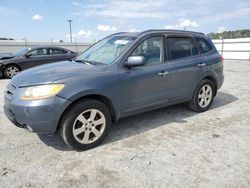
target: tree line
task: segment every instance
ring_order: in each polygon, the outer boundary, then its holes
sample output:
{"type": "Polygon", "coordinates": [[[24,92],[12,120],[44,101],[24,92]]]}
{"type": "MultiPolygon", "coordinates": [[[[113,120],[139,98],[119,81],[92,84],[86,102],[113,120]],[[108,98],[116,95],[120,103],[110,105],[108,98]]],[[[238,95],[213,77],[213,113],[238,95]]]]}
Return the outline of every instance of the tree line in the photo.
{"type": "Polygon", "coordinates": [[[216,32],[218,33],[211,32],[213,33],[208,33],[208,35],[209,35],[211,39],[226,39],[241,38],[245,38],[250,37],[250,29],[243,29],[241,30],[230,31],[216,32]]]}

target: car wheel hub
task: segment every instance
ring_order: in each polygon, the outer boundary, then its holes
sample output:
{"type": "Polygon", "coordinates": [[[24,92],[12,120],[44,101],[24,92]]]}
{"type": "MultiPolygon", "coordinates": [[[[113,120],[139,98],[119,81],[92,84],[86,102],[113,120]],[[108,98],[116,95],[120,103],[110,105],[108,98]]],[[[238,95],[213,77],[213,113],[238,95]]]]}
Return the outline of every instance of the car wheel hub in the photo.
{"type": "Polygon", "coordinates": [[[10,66],[10,67],[7,68],[6,74],[11,78],[16,75],[19,71],[18,68],[10,66]]]}
{"type": "Polygon", "coordinates": [[[78,116],[74,122],[73,129],[73,135],[74,137],[79,143],[84,144],[89,144],[94,142],[99,139],[102,135],[105,129],[106,124],[106,120],[104,114],[100,111],[96,109],[90,109],[85,111],[78,116]]]}
{"type": "Polygon", "coordinates": [[[212,89],[210,85],[204,85],[200,90],[199,92],[198,99],[199,106],[203,108],[207,107],[210,103],[212,99],[212,89]]]}

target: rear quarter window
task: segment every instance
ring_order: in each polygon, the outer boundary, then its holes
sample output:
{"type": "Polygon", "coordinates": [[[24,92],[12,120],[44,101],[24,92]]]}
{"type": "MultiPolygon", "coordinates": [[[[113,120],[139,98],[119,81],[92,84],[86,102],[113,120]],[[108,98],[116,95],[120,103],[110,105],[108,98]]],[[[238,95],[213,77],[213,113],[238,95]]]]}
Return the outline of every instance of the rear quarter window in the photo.
{"type": "Polygon", "coordinates": [[[49,54],[51,55],[55,55],[66,54],[67,52],[67,51],[60,49],[49,49],[49,54]]]}
{"type": "Polygon", "coordinates": [[[200,47],[202,53],[206,53],[212,50],[213,49],[209,42],[204,39],[200,38],[195,38],[197,42],[199,47],[200,47]]]}

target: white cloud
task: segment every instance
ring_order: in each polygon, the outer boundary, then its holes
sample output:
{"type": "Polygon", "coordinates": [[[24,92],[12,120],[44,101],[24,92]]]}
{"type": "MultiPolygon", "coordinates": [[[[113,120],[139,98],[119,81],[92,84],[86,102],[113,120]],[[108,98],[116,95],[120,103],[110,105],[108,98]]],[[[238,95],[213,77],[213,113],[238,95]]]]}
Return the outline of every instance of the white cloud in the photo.
{"type": "Polygon", "coordinates": [[[189,19],[185,19],[181,18],[180,21],[180,25],[179,23],[180,28],[187,29],[188,28],[195,27],[199,27],[199,25],[194,21],[190,21],[189,19]]]}
{"type": "Polygon", "coordinates": [[[185,19],[181,18],[179,21],[179,24],[173,25],[167,25],[163,28],[168,29],[185,29],[183,30],[190,28],[199,27],[199,24],[198,23],[194,21],[190,21],[189,19],[185,19]]]}
{"type": "Polygon", "coordinates": [[[98,25],[96,28],[101,31],[106,31],[104,32],[111,31],[115,31],[118,29],[116,27],[107,25],[98,25]]]}
{"type": "Polygon", "coordinates": [[[140,30],[135,28],[131,28],[127,31],[130,32],[140,32],[140,30]]]}
{"type": "Polygon", "coordinates": [[[220,33],[224,32],[226,29],[225,27],[219,27],[217,32],[220,33]]]}
{"type": "Polygon", "coordinates": [[[82,36],[86,38],[89,38],[91,36],[92,32],[88,30],[89,31],[81,30],[77,33],[78,36],[82,36]]]}
{"type": "Polygon", "coordinates": [[[72,5],[77,6],[81,6],[81,3],[80,3],[76,1],[72,2],[72,5]]]}
{"type": "MultiPolygon", "coordinates": [[[[77,34],[76,33],[72,33],[72,37],[73,39],[77,37],[77,34]]],[[[68,34],[67,33],[66,38],[70,38],[70,34],[68,34]]]]}
{"type": "Polygon", "coordinates": [[[35,15],[31,18],[34,20],[43,20],[43,16],[42,16],[38,14],[35,15]]]}
{"type": "MultiPolygon", "coordinates": [[[[89,30],[85,31],[86,30],[79,30],[78,32],[74,33],[72,33],[72,38],[82,37],[87,38],[89,38],[92,34],[93,33],[89,30]]],[[[70,34],[68,34],[67,33],[66,38],[70,38],[70,34]]]]}

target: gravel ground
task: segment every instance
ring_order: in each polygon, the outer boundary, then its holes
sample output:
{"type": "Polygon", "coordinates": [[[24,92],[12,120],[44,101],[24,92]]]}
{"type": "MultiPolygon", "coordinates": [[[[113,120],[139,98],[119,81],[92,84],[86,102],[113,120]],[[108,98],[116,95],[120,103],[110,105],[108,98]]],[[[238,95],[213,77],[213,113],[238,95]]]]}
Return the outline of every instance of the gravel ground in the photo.
{"type": "MultiPolygon", "coordinates": [[[[51,136],[40,136],[15,127],[4,116],[2,108],[0,110],[0,187],[103,187],[221,187],[250,187],[250,84],[250,62],[225,61],[225,81],[217,96],[211,109],[204,113],[195,113],[191,111],[184,105],[178,105],[146,113],[121,120],[118,124],[114,125],[105,143],[94,149],[82,152],[70,151],[60,139],[59,135],[51,136]]],[[[0,106],[3,106],[3,93],[8,80],[0,80],[0,106]]]]}

